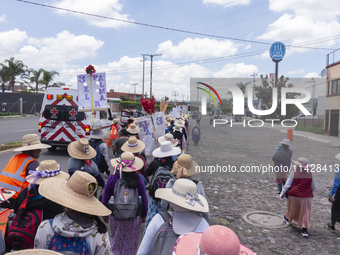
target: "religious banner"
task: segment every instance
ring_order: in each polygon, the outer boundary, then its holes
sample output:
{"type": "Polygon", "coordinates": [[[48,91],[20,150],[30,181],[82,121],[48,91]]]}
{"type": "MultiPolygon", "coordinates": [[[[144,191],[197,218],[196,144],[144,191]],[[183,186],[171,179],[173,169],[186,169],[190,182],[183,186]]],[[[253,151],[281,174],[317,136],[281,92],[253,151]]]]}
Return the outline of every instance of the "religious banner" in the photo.
{"type": "Polygon", "coordinates": [[[180,118],[180,109],[181,111],[180,106],[175,106],[177,107],[173,107],[172,110],[172,117],[175,118],[180,118]]]}
{"type": "Polygon", "coordinates": [[[106,80],[105,73],[93,73],[89,74],[77,75],[78,91],[78,112],[84,111],[101,110],[107,110],[108,106],[107,103],[106,80]]]}
{"type": "Polygon", "coordinates": [[[165,128],[166,130],[165,121],[165,116],[164,112],[158,112],[152,115],[153,119],[153,121],[156,132],[157,140],[160,137],[165,135],[165,128]]]}
{"type": "Polygon", "coordinates": [[[187,110],[187,106],[186,105],[182,105],[182,113],[187,113],[188,111],[187,110]]]}
{"type": "Polygon", "coordinates": [[[138,119],[138,125],[140,130],[139,133],[140,138],[145,144],[145,155],[148,157],[152,157],[152,154],[153,150],[157,148],[154,131],[152,123],[151,117],[142,117],[138,119]]]}

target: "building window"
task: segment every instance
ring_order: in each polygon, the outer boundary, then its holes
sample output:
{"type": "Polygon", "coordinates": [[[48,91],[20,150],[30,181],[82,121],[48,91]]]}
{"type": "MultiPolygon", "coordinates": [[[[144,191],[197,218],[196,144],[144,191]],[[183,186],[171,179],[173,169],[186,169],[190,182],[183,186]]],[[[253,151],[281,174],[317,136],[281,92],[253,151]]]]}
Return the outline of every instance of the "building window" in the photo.
{"type": "Polygon", "coordinates": [[[330,93],[331,91],[331,83],[332,82],[328,81],[327,94],[328,95],[332,94],[330,93]]]}
{"type": "Polygon", "coordinates": [[[332,94],[337,94],[337,80],[333,80],[332,83],[332,94]]]}
{"type": "Polygon", "coordinates": [[[326,110],[325,123],[325,131],[324,129],[325,134],[328,134],[329,124],[329,110],[326,110]]]}

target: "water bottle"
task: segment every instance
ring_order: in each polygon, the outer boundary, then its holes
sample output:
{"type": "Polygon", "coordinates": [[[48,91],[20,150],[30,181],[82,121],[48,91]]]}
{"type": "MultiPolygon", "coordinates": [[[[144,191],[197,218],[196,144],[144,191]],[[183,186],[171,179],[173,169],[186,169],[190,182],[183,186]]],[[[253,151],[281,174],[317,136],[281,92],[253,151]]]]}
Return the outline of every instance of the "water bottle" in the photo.
{"type": "Polygon", "coordinates": [[[16,215],[14,212],[14,209],[12,209],[11,208],[10,213],[8,216],[8,226],[12,226],[11,225],[16,215]]]}

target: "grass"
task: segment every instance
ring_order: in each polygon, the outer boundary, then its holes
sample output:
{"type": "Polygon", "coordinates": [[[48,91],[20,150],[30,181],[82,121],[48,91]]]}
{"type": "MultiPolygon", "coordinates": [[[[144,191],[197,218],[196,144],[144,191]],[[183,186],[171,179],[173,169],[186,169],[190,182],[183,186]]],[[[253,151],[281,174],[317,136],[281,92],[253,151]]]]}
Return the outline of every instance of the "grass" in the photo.
{"type": "Polygon", "coordinates": [[[17,145],[22,143],[22,141],[17,141],[19,142],[12,142],[6,143],[3,145],[17,145]]]}
{"type": "Polygon", "coordinates": [[[304,131],[313,133],[322,135],[324,134],[324,130],[323,127],[314,127],[314,130],[313,127],[309,126],[305,126],[305,127],[301,125],[301,126],[299,125],[295,127],[295,130],[298,131],[304,131]]]}
{"type": "Polygon", "coordinates": [[[14,115],[18,115],[18,113],[8,112],[0,112],[0,116],[5,116],[14,115]]]}

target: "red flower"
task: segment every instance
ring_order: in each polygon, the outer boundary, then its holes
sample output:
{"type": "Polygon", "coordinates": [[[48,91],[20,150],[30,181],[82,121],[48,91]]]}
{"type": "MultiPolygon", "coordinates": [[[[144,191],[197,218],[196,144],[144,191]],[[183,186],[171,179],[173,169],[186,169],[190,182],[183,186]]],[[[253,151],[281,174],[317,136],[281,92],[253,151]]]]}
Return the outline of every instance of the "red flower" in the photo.
{"type": "Polygon", "coordinates": [[[95,68],[91,65],[89,65],[86,69],[86,73],[89,74],[93,75],[91,74],[96,72],[95,68]]]}

